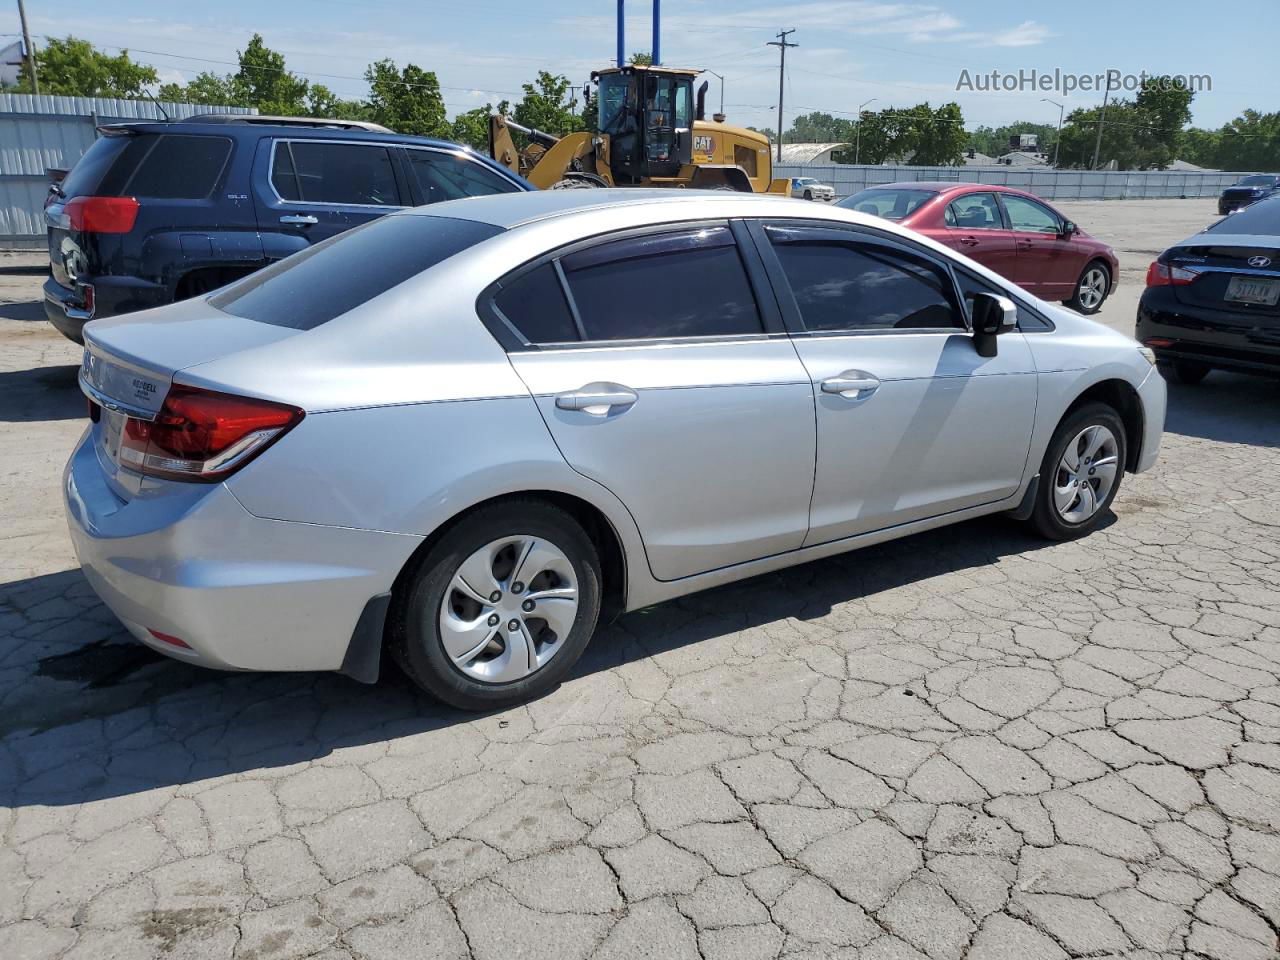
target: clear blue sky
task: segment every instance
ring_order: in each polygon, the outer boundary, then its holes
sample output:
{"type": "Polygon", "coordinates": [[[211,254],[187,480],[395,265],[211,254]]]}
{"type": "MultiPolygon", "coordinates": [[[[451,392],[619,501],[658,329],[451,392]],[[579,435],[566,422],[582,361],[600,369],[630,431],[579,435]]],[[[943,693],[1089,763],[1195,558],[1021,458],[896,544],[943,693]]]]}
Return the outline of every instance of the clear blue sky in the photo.
{"type": "MultiPolygon", "coordinates": [[[[786,113],[854,111],[866,99],[877,98],[871,109],[957,99],[969,126],[1032,119],[1056,123],[1058,109],[1040,101],[1045,95],[1068,107],[1096,105],[1101,94],[956,92],[960,72],[1032,69],[1095,73],[1109,68],[1212,75],[1213,90],[1199,94],[1192,106],[1196,125],[1218,126],[1249,106],[1267,112],[1279,109],[1276,79],[1277,0],[1239,0],[1217,9],[1201,0],[1090,0],[1050,3],[1021,0],[938,0],[934,3],[665,0],[662,55],[666,64],[707,68],[725,75],[727,112],[732,122],[774,126],[777,98],[777,49],[764,45],[780,27],[795,28],[799,48],[788,51],[786,113]]],[[[518,3],[507,0],[405,2],[401,0],[217,0],[213,3],[174,4],[173,0],[26,0],[32,32],[62,36],[71,33],[108,48],[129,47],[136,59],[154,64],[164,80],[188,79],[201,70],[228,71],[236,53],[256,30],[269,45],[286,53],[290,68],[351,98],[366,92],[360,77],[367,62],[385,57],[436,71],[451,113],[518,95],[521,84],[541,69],[567,74],[575,84],[613,60],[615,4],[610,0],[518,3]]],[[[649,50],[650,2],[629,0],[627,50],[649,50]]],[[[15,0],[0,0],[0,35],[19,32],[15,0]]],[[[717,101],[719,81],[711,77],[710,103],[717,101]]]]}

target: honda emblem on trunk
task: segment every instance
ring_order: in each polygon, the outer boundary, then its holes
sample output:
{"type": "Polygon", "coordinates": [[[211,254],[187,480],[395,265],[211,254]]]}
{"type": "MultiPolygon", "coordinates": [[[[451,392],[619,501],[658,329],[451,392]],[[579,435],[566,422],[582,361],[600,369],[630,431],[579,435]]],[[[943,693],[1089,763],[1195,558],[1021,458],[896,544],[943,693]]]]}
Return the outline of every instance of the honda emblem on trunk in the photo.
{"type": "Polygon", "coordinates": [[[1264,256],[1253,256],[1247,261],[1250,266],[1257,268],[1265,268],[1271,264],[1271,258],[1264,256]]]}

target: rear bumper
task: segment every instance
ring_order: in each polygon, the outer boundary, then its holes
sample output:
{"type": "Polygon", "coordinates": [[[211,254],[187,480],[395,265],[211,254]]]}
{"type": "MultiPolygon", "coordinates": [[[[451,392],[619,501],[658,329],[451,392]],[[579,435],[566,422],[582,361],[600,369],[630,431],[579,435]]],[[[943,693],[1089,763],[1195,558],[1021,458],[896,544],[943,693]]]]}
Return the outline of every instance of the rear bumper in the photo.
{"type": "Polygon", "coordinates": [[[93,311],[85,311],[80,291],[59,284],[52,276],[46,280],[43,288],[46,317],[57,330],[77,343],[83,343],[83,325],[92,319],[112,316],[162,305],[172,302],[172,294],[166,286],[137,278],[127,277],[99,276],[86,281],[92,285],[94,293],[93,311]]]}
{"type": "Polygon", "coordinates": [[[1258,318],[1252,321],[1237,314],[1179,303],[1166,288],[1149,288],[1143,295],[1139,305],[1135,337],[1144,344],[1153,339],[1167,341],[1165,345],[1151,345],[1159,360],[1167,362],[1181,361],[1199,363],[1218,369],[1280,377],[1280,320],[1258,318]]]}
{"type": "Polygon", "coordinates": [[[102,600],[140,641],[165,655],[203,666],[222,669],[294,671],[342,669],[360,617],[371,598],[388,592],[396,575],[421,539],[415,537],[258,518],[248,513],[224,485],[154,483],[132,501],[122,501],[108,486],[90,430],[83,436],[64,473],[63,490],[72,541],[86,578],[102,600]],[[186,648],[153,636],[152,631],[182,639],[186,648]]]}

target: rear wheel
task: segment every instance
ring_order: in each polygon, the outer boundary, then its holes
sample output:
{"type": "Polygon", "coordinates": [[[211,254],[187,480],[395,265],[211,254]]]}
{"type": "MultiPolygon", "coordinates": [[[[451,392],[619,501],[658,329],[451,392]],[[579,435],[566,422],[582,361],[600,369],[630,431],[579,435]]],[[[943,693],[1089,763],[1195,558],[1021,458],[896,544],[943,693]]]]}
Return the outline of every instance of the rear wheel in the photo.
{"type": "Polygon", "coordinates": [[[1123,423],[1113,408],[1102,403],[1091,403],[1080,407],[1063,420],[1053,435],[1041,465],[1034,509],[1029,522],[1042,535],[1051,540],[1067,540],[1086,535],[1098,526],[1118,491],[1126,460],[1127,440],[1123,423]]]}
{"type": "Polygon", "coordinates": [[[1094,261],[1087,265],[1077,282],[1073,296],[1070,300],[1066,301],[1066,305],[1085,315],[1097,314],[1108,295],[1110,284],[1110,272],[1102,262],[1094,261]]]}
{"type": "Polygon", "coordinates": [[[1166,380],[1171,380],[1186,385],[1195,385],[1204,380],[1211,368],[1207,364],[1189,361],[1174,361],[1170,362],[1162,362],[1159,366],[1160,371],[1166,380]]]}
{"type": "Polygon", "coordinates": [[[591,540],[573,516],[540,500],[518,498],[478,509],[446,533],[412,570],[392,612],[392,653],[411,679],[429,693],[454,706],[469,710],[498,709],[541,696],[555,687],[573,667],[596,628],[601,598],[600,560],[591,540]]]}
{"type": "Polygon", "coordinates": [[[805,190],[803,196],[806,201],[811,201],[813,198],[811,190],[805,190]]]}

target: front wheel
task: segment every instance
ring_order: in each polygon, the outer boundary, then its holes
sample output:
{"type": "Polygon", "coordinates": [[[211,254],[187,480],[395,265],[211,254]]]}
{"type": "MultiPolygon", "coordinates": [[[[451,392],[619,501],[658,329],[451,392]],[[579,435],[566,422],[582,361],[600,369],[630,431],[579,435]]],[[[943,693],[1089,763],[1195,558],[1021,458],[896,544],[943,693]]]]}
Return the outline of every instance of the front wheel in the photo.
{"type": "Polygon", "coordinates": [[[803,196],[806,201],[812,201],[813,198],[811,190],[805,190],[803,196]]]}
{"type": "Polygon", "coordinates": [[[411,680],[442,701],[466,710],[496,710],[542,696],[561,682],[581,655],[597,624],[601,594],[600,562],[594,544],[578,522],[566,512],[541,500],[517,499],[482,507],[449,530],[411,571],[392,611],[392,653],[411,680]]]}
{"type": "Polygon", "coordinates": [[[1043,536],[1052,540],[1069,540],[1088,534],[1098,526],[1118,491],[1126,460],[1127,439],[1123,423],[1112,407],[1100,403],[1091,403],[1081,407],[1065,418],[1054,433],[1042,462],[1030,524],[1043,536]]]}
{"type": "Polygon", "coordinates": [[[1099,311],[1108,294],[1110,285],[1110,272],[1102,263],[1092,262],[1085,268],[1077,282],[1072,298],[1065,304],[1083,315],[1093,315],[1099,311]]]}

